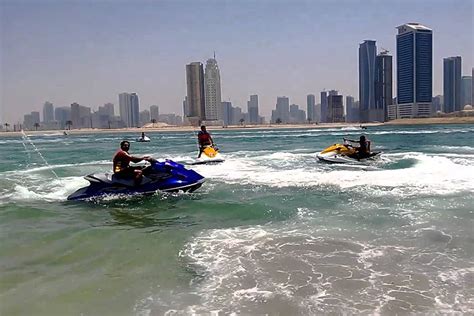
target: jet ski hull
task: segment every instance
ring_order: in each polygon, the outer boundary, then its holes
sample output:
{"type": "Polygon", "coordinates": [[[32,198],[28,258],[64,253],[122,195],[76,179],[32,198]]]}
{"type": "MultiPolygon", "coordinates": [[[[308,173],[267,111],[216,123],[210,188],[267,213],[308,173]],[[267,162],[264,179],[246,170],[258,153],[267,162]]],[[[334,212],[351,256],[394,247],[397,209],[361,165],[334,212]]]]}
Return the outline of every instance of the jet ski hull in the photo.
{"type": "Polygon", "coordinates": [[[149,170],[144,169],[144,175],[140,185],[134,185],[133,179],[122,179],[110,174],[92,174],[85,177],[91,184],[87,187],[81,188],[69,196],[67,200],[81,200],[95,198],[110,195],[147,195],[152,194],[158,191],[167,192],[176,192],[180,191],[187,192],[193,192],[203,185],[205,178],[193,170],[186,169],[183,165],[168,160],[165,162],[153,162],[149,170]]]}
{"type": "Polygon", "coordinates": [[[205,147],[202,153],[201,152],[201,157],[190,163],[188,164],[192,165],[209,164],[214,164],[221,163],[225,161],[222,157],[221,155],[216,148],[209,146],[210,147],[205,147]]]}
{"type": "Polygon", "coordinates": [[[319,160],[324,162],[333,163],[354,163],[352,164],[362,163],[376,159],[382,152],[372,152],[366,157],[362,158],[358,158],[356,150],[352,147],[345,144],[335,144],[328,147],[316,155],[319,160]]]}
{"type": "Polygon", "coordinates": [[[321,161],[329,163],[350,163],[354,164],[361,163],[365,163],[369,161],[372,161],[379,157],[381,153],[379,152],[373,152],[370,156],[363,158],[359,159],[342,154],[334,153],[324,153],[326,154],[319,153],[317,154],[317,158],[321,161]]]}

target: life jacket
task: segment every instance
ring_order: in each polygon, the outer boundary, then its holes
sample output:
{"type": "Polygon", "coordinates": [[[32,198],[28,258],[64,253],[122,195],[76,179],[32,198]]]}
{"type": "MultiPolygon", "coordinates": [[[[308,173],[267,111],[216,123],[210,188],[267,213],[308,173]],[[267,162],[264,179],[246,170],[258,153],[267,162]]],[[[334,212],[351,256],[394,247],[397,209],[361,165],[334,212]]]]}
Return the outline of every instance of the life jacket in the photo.
{"type": "Polygon", "coordinates": [[[198,135],[198,140],[200,145],[211,145],[211,138],[209,133],[200,131],[198,135]]]}
{"type": "Polygon", "coordinates": [[[120,172],[121,171],[129,167],[129,164],[131,160],[129,155],[124,151],[120,149],[116,152],[116,153],[113,158],[113,169],[114,173],[120,172]]]}

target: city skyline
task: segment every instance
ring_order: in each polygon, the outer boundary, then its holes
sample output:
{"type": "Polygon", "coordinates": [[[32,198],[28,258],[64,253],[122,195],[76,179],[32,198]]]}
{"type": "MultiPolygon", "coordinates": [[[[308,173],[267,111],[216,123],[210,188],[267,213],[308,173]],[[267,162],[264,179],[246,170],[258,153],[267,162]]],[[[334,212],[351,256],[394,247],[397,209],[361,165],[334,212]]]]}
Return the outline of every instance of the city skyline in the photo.
{"type": "MultiPolygon", "coordinates": [[[[222,101],[231,101],[233,105],[244,108],[250,95],[258,95],[260,114],[269,118],[278,96],[287,95],[293,103],[305,108],[307,94],[319,95],[322,90],[338,89],[341,95],[358,96],[358,45],[365,40],[375,40],[379,49],[388,49],[394,60],[394,74],[396,70],[395,36],[397,26],[409,22],[418,22],[433,29],[433,95],[443,94],[443,58],[451,56],[463,56],[462,76],[469,75],[473,64],[472,37],[472,19],[473,5],[471,1],[457,1],[450,3],[423,1],[411,4],[408,12],[403,7],[404,2],[383,3],[319,2],[274,3],[271,7],[268,3],[218,4],[210,2],[146,2],[114,4],[110,3],[85,4],[42,2],[1,2],[1,78],[0,121],[13,123],[22,120],[23,114],[33,111],[42,111],[44,102],[49,101],[56,107],[67,106],[74,102],[94,108],[109,102],[118,106],[118,94],[124,91],[135,91],[139,96],[144,109],[156,103],[164,112],[182,114],[182,101],[186,93],[186,80],[183,69],[186,64],[211,58],[214,50],[220,70],[222,90],[222,101]],[[221,26],[216,20],[207,21],[206,17],[217,13],[227,17],[221,26]],[[119,24],[125,13],[130,15],[131,25],[119,24]],[[338,17],[329,13],[338,8],[338,17]],[[174,21],[171,17],[179,15],[183,17],[174,21]],[[125,38],[131,45],[123,45],[125,38]]],[[[393,76],[393,91],[396,98],[396,77],[393,76]]]]}

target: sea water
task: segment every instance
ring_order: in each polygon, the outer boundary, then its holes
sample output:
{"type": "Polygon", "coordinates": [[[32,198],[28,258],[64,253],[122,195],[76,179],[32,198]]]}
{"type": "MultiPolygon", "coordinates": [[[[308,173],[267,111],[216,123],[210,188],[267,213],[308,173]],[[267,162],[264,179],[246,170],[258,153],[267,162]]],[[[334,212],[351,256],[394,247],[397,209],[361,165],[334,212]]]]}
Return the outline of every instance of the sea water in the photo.
{"type": "Polygon", "coordinates": [[[187,162],[197,156],[195,134],[191,132],[149,132],[150,143],[133,142],[140,135],[104,133],[76,135],[34,135],[29,137],[50,165],[45,164],[30,143],[19,137],[0,137],[0,315],[108,315],[261,314],[298,315],[321,314],[473,314],[474,307],[474,125],[434,125],[429,126],[380,126],[362,130],[347,128],[215,130],[211,132],[226,161],[222,164],[189,166],[207,178],[205,184],[194,193],[163,194],[141,197],[112,197],[86,202],[66,201],[67,195],[88,184],[83,175],[111,171],[111,157],[122,139],[132,140],[131,154],[151,154],[156,158],[187,162]],[[384,151],[380,159],[367,165],[329,165],[317,161],[316,152],[344,138],[358,138],[363,132],[372,142],[372,149],[384,151]]]}

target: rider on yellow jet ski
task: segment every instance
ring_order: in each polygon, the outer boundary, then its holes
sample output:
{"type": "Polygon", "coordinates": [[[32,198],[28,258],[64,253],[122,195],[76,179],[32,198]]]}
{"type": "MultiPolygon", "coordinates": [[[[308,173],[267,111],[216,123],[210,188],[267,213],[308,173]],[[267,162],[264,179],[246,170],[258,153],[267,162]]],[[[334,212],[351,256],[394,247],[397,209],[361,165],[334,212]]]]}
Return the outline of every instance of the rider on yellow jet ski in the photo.
{"type": "Polygon", "coordinates": [[[347,139],[344,138],[343,140],[346,141],[353,143],[357,143],[360,145],[357,147],[353,147],[356,151],[357,158],[360,159],[365,158],[370,156],[371,149],[370,151],[370,149],[371,141],[366,139],[365,135],[361,135],[359,141],[347,139]]]}

